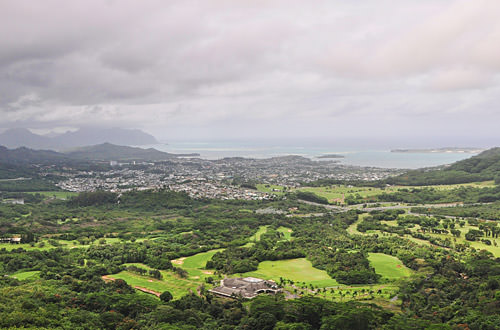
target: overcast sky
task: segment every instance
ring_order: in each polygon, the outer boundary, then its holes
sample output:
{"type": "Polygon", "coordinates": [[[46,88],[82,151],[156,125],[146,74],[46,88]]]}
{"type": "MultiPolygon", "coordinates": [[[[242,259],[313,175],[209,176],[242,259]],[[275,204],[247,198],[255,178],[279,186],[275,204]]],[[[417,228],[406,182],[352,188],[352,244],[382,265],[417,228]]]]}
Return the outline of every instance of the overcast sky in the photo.
{"type": "Polygon", "coordinates": [[[462,143],[484,140],[493,145],[500,136],[500,18],[500,0],[448,0],[296,1],[292,0],[112,1],[0,0],[0,128],[26,127],[40,131],[95,125],[114,127],[140,128],[164,140],[299,137],[422,139],[437,141],[455,138],[462,143]]]}

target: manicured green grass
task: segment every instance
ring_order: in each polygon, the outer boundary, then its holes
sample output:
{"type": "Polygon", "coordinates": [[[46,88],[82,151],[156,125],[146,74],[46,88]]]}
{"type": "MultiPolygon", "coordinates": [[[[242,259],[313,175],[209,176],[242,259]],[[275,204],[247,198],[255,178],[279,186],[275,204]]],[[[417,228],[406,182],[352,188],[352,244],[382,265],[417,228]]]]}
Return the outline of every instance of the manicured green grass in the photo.
{"type": "MultiPolygon", "coordinates": [[[[478,250],[485,250],[490,252],[496,257],[500,257],[500,238],[484,237],[482,239],[489,239],[492,243],[496,242],[497,246],[493,245],[488,245],[480,241],[467,241],[465,238],[465,234],[471,229],[480,229],[476,226],[472,226],[467,223],[462,227],[456,224],[455,228],[461,231],[461,236],[456,238],[451,233],[445,234],[440,234],[428,232],[424,234],[430,236],[442,239],[448,239],[452,241],[454,245],[457,244],[462,244],[469,245],[474,248],[478,250]]],[[[431,245],[430,241],[415,238],[405,235],[405,238],[420,243],[431,245]]],[[[419,231],[420,227],[419,225],[414,225],[416,226],[410,229],[414,232],[419,231]]],[[[442,226],[439,227],[443,230],[442,226]]],[[[449,228],[446,230],[450,230],[449,228]]]]}
{"type": "MultiPolygon", "coordinates": [[[[37,242],[32,246],[26,243],[16,244],[4,243],[0,243],[0,249],[4,248],[8,251],[15,249],[22,248],[29,251],[34,250],[38,250],[43,251],[48,250],[59,247],[64,248],[85,248],[90,245],[80,245],[78,241],[73,241],[59,240],[55,239],[55,241],[59,243],[59,246],[54,246],[50,244],[48,238],[44,238],[37,242]]],[[[94,244],[98,244],[98,241],[95,241],[94,244]]]]}
{"type": "Polygon", "coordinates": [[[50,198],[53,197],[57,198],[58,199],[67,199],[74,196],[78,195],[79,194],[75,192],[61,191],[41,191],[39,192],[28,192],[31,194],[37,194],[37,193],[50,198]]]}
{"type": "Polygon", "coordinates": [[[384,188],[385,189],[370,187],[351,187],[343,185],[338,185],[315,187],[302,187],[295,190],[304,191],[315,193],[318,196],[327,198],[329,202],[343,202],[347,196],[359,194],[362,198],[380,195],[383,193],[389,193],[397,191],[399,189],[413,189],[432,188],[438,190],[447,190],[456,189],[462,187],[475,187],[482,188],[495,186],[494,181],[487,181],[483,182],[477,182],[461,184],[447,185],[423,186],[414,187],[412,186],[395,186],[384,188]]]}
{"type": "Polygon", "coordinates": [[[182,262],[175,266],[179,266],[188,271],[190,276],[198,276],[201,278],[206,277],[203,275],[209,275],[205,268],[207,261],[211,259],[213,255],[225,249],[217,249],[201,253],[182,259],[182,262]]]}
{"type": "Polygon", "coordinates": [[[430,246],[432,245],[429,241],[417,238],[415,238],[409,235],[405,235],[404,239],[405,238],[409,240],[418,244],[420,244],[430,246]]]}
{"type": "Polygon", "coordinates": [[[358,220],[353,223],[347,228],[347,232],[352,235],[353,234],[357,234],[361,235],[365,233],[362,233],[357,230],[357,225],[361,222],[362,222],[365,217],[369,215],[366,213],[364,214],[362,214],[358,215],[358,220]]]}
{"type": "Polygon", "coordinates": [[[296,259],[271,261],[265,261],[260,263],[258,269],[253,272],[248,272],[240,275],[244,277],[249,276],[265,279],[270,279],[279,282],[280,277],[295,281],[296,282],[304,282],[308,285],[311,284],[315,286],[324,287],[336,286],[338,285],[337,281],[331,278],[325,271],[317,269],[312,266],[311,262],[304,258],[300,258],[296,259]]]}
{"type": "Polygon", "coordinates": [[[335,185],[333,186],[311,187],[306,187],[297,189],[297,190],[315,193],[316,195],[327,198],[329,202],[335,202],[333,201],[343,202],[345,198],[349,196],[358,194],[362,197],[366,197],[375,196],[380,194],[384,192],[388,192],[388,190],[383,190],[379,188],[365,187],[351,187],[340,185],[335,185]]]}
{"type": "Polygon", "coordinates": [[[127,271],[123,271],[117,274],[109,275],[110,278],[117,279],[121,279],[125,280],[128,284],[134,287],[138,286],[144,288],[155,291],[161,293],[165,291],[170,291],[174,297],[174,298],[178,298],[188,293],[190,288],[195,290],[197,286],[189,281],[176,278],[172,278],[169,276],[165,277],[161,280],[157,280],[147,276],[143,276],[127,271]]]}
{"type": "Polygon", "coordinates": [[[12,275],[11,276],[19,280],[34,279],[39,278],[39,275],[40,271],[25,271],[27,272],[22,272],[16,273],[12,275]]]}
{"type": "Polygon", "coordinates": [[[360,285],[340,286],[332,290],[327,288],[326,292],[320,292],[318,296],[338,301],[364,300],[370,297],[370,293],[374,298],[376,300],[380,300],[387,301],[395,296],[399,289],[397,285],[391,284],[377,284],[373,285],[360,285]]]}
{"type": "Polygon", "coordinates": [[[375,268],[375,272],[380,275],[384,278],[391,279],[399,279],[404,277],[408,277],[412,274],[411,270],[404,266],[402,262],[396,257],[389,255],[381,253],[370,253],[368,258],[371,264],[375,268]]]}
{"type": "Polygon", "coordinates": [[[494,187],[495,185],[494,180],[489,180],[491,181],[475,182],[458,184],[442,185],[419,186],[400,186],[390,187],[393,188],[397,188],[395,189],[402,188],[412,189],[415,188],[433,188],[437,190],[447,190],[456,189],[462,187],[473,187],[477,188],[494,187]]]}
{"type": "Polygon", "coordinates": [[[393,227],[397,227],[398,225],[397,221],[395,220],[387,221],[389,220],[381,220],[383,221],[379,221],[383,224],[393,227]]]}
{"type": "Polygon", "coordinates": [[[22,248],[26,250],[48,250],[54,247],[47,243],[44,247],[33,246],[33,247],[28,244],[20,243],[22,244],[20,244],[0,243],[0,249],[4,248],[8,251],[10,251],[14,249],[22,248]]]}
{"type": "MultiPolygon", "coordinates": [[[[114,279],[123,279],[130,285],[134,287],[137,286],[141,287],[161,293],[169,290],[176,299],[191,292],[196,292],[197,288],[205,281],[197,276],[190,276],[187,278],[182,278],[170,271],[160,271],[163,277],[160,281],[148,276],[143,276],[127,271],[123,271],[119,273],[107,276],[114,279]]],[[[138,263],[126,264],[127,265],[134,265],[146,269],[152,269],[146,265],[138,263]]]]}
{"type": "MultiPolygon", "coordinates": [[[[119,243],[123,240],[121,238],[115,237],[108,238],[110,237],[106,238],[105,239],[107,244],[119,243]]],[[[98,243],[99,240],[98,239],[96,243],[98,243]]]]}
{"type": "Polygon", "coordinates": [[[242,246],[245,247],[250,247],[254,245],[256,243],[254,242],[260,241],[260,236],[263,234],[267,232],[268,225],[264,226],[260,226],[256,233],[253,235],[249,237],[249,242],[242,246]]]}
{"type": "Polygon", "coordinates": [[[258,191],[264,192],[272,194],[280,195],[284,194],[285,191],[283,186],[267,184],[257,184],[256,186],[258,191]]]}
{"type": "Polygon", "coordinates": [[[449,238],[451,240],[456,244],[462,244],[469,245],[474,248],[478,250],[485,250],[490,252],[496,257],[500,257],[500,238],[482,237],[482,239],[487,239],[491,241],[493,245],[488,245],[480,241],[467,241],[465,238],[465,234],[471,229],[480,229],[476,226],[472,226],[466,223],[463,227],[457,225],[456,228],[461,231],[461,236],[457,238],[450,234],[451,233],[446,234],[442,234],[426,233],[429,235],[443,239],[449,238]],[[494,246],[493,242],[496,242],[497,246],[494,246]]]}
{"type": "Polygon", "coordinates": [[[285,240],[290,241],[292,240],[292,235],[291,237],[293,230],[289,228],[281,226],[281,227],[278,228],[277,231],[283,233],[283,238],[284,236],[285,240]]]}
{"type": "MultiPolygon", "coordinates": [[[[123,271],[117,274],[109,275],[112,278],[125,280],[129,285],[143,287],[158,292],[169,291],[173,294],[174,298],[178,298],[188,293],[189,291],[196,292],[197,288],[204,282],[207,277],[213,277],[213,270],[206,270],[205,267],[207,261],[211,259],[213,255],[224,249],[215,249],[188,257],[172,260],[173,266],[182,268],[188,272],[188,278],[182,278],[171,271],[161,271],[163,278],[159,280],[147,276],[143,276],[127,271],[123,271]]],[[[124,266],[132,265],[149,270],[152,267],[139,263],[131,263],[124,266]]]]}
{"type": "Polygon", "coordinates": [[[260,241],[260,239],[261,235],[267,232],[267,227],[269,226],[265,225],[267,226],[260,226],[256,233],[249,238],[250,241],[260,241]]]}

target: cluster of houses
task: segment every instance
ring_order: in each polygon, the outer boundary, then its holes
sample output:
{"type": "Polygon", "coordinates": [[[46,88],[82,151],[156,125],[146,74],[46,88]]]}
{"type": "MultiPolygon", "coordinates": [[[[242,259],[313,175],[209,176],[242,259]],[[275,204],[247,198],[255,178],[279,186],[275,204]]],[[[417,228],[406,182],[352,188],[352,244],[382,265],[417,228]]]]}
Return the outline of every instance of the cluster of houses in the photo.
{"type": "Polygon", "coordinates": [[[272,199],[274,196],[267,193],[254,190],[244,189],[236,186],[232,186],[224,183],[215,181],[213,182],[200,181],[192,181],[187,183],[171,185],[167,186],[172,190],[185,192],[194,198],[210,198],[226,200],[229,199],[258,200],[265,200],[272,199]]]}

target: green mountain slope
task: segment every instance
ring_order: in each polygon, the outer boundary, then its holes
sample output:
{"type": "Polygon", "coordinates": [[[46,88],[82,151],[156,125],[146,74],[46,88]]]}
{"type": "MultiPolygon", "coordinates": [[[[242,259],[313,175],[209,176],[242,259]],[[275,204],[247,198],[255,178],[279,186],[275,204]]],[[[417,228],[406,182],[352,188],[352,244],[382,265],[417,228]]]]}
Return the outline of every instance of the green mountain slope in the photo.
{"type": "MultiPolygon", "coordinates": [[[[65,153],[65,155],[73,159],[92,160],[101,160],[105,161],[118,160],[123,161],[128,160],[151,161],[156,161],[167,160],[181,155],[163,152],[152,148],[145,149],[136,147],[120,146],[107,143],[97,145],[79,148],[65,153]]],[[[199,154],[191,154],[188,156],[196,156],[199,154]]]]}
{"type": "Polygon", "coordinates": [[[476,156],[454,163],[448,166],[436,168],[413,170],[399,176],[387,179],[386,182],[390,184],[407,185],[426,185],[453,184],[492,180],[500,176],[500,148],[496,147],[485,151],[476,156]]]}

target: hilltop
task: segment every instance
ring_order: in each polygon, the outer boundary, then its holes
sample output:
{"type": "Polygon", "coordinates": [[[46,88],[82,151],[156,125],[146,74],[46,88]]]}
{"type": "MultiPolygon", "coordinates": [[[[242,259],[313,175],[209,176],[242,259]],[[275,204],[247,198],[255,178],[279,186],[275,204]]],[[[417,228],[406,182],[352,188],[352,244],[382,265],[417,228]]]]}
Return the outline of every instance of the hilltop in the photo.
{"type": "Polygon", "coordinates": [[[58,163],[62,161],[68,161],[69,157],[61,153],[49,150],[36,150],[24,147],[13,149],[9,149],[6,147],[0,145],[0,163],[7,164],[51,164],[58,163]]]}
{"type": "Polygon", "coordinates": [[[155,137],[140,130],[134,129],[110,128],[80,128],[79,130],[56,135],[42,135],[36,134],[25,128],[14,128],[6,131],[0,134],[0,144],[10,148],[25,147],[35,149],[41,149],[62,150],[70,148],[107,143],[123,145],[140,145],[157,144],[158,142],[155,137]]]}
{"type": "Polygon", "coordinates": [[[73,159],[92,160],[98,160],[109,161],[113,160],[124,161],[136,160],[143,161],[157,161],[166,160],[181,156],[197,156],[200,154],[175,154],[159,151],[153,148],[144,149],[137,147],[131,147],[111,144],[109,143],[106,143],[97,145],[79,148],[71,151],[65,152],[65,155],[73,159]]]}
{"type": "Polygon", "coordinates": [[[388,184],[409,185],[424,185],[453,184],[493,180],[500,176],[500,148],[496,147],[482,152],[476,156],[456,162],[448,166],[442,166],[435,168],[428,168],[409,171],[403,174],[386,180],[388,184]]]}
{"type": "Polygon", "coordinates": [[[116,145],[108,143],[84,147],[65,152],[59,152],[48,150],[36,150],[24,147],[13,149],[9,149],[0,145],[0,164],[23,164],[27,165],[38,164],[49,164],[72,163],[79,161],[108,161],[112,160],[123,161],[127,160],[146,161],[157,161],[166,160],[182,156],[196,156],[199,154],[175,154],[159,151],[153,148],[144,149],[137,147],[132,147],[116,145]]]}

